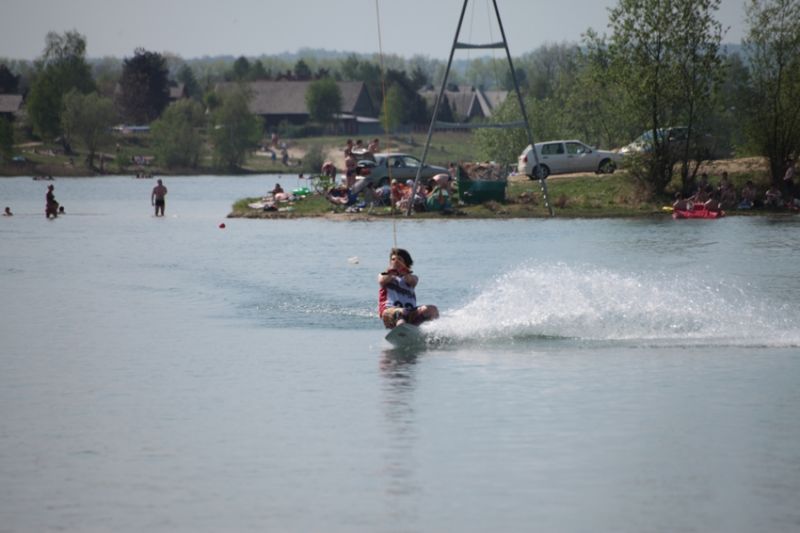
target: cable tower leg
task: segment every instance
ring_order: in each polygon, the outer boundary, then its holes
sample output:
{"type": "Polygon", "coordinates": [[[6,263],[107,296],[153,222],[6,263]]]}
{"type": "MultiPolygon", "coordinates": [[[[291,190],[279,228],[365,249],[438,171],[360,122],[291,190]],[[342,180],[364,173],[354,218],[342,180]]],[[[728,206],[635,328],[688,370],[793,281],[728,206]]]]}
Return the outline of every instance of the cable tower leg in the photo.
{"type": "Polygon", "coordinates": [[[505,50],[521,113],[525,123],[525,127],[529,143],[531,146],[536,170],[543,196],[543,199],[550,215],[554,217],[554,212],[549,200],[546,183],[546,179],[542,177],[537,153],[536,152],[534,140],[530,124],[521,93],[512,60],[505,33],[496,0],[492,0],[499,28],[502,38],[502,43],[505,50]]]}

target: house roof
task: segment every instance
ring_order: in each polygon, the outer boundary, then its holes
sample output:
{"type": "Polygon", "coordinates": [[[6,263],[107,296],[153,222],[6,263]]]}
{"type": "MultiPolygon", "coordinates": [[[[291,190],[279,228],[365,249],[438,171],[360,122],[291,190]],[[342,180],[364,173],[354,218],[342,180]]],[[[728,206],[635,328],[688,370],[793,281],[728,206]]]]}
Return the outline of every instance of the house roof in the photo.
{"type": "Polygon", "coordinates": [[[179,83],[175,86],[168,87],[170,93],[169,97],[173,100],[177,100],[186,97],[185,90],[185,83],[179,83]]]}
{"type": "MultiPolygon", "coordinates": [[[[258,81],[247,84],[252,93],[252,98],[249,105],[250,111],[259,115],[307,115],[308,111],[305,98],[306,92],[313,81],[258,81]]],[[[337,81],[342,97],[342,113],[363,116],[376,116],[375,111],[363,82],[337,81]]],[[[223,89],[231,84],[223,83],[217,87],[223,89]]]]}
{"type": "Polygon", "coordinates": [[[14,94],[0,94],[0,113],[16,113],[20,110],[22,103],[23,99],[22,95],[14,94]]]}
{"type": "MultiPolygon", "coordinates": [[[[459,85],[456,90],[445,90],[444,94],[454,113],[458,116],[468,119],[475,117],[490,117],[495,109],[506,99],[508,91],[486,91],[467,85],[459,85]]],[[[434,104],[438,96],[438,92],[429,87],[418,91],[430,106],[434,104]]]]}

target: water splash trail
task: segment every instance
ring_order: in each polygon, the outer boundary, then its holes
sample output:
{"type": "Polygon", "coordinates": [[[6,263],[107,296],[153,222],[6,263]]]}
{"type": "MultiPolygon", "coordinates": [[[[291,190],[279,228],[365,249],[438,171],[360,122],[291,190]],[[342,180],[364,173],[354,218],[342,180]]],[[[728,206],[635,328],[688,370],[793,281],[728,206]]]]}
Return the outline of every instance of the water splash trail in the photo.
{"type": "Polygon", "coordinates": [[[475,341],[498,342],[536,338],[566,339],[674,346],[747,346],[800,347],[800,308],[792,302],[765,301],[754,287],[739,288],[716,281],[683,278],[662,273],[623,273],[592,267],[558,264],[529,264],[499,276],[491,282],[471,301],[425,327],[432,335],[458,343],[475,341]]]}

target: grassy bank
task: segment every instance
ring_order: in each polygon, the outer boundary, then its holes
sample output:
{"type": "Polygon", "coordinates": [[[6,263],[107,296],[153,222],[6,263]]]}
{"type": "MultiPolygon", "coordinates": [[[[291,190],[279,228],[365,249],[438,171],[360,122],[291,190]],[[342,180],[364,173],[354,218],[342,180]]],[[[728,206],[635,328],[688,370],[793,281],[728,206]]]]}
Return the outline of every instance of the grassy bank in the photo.
{"type": "MultiPolygon", "coordinates": [[[[558,216],[595,218],[600,217],[620,217],[662,215],[662,202],[644,200],[633,180],[622,171],[613,175],[561,177],[548,180],[548,194],[558,216]]],[[[491,201],[474,205],[458,204],[450,215],[436,212],[425,212],[415,213],[415,218],[528,218],[549,216],[538,181],[533,181],[523,178],[516,178],[509,181],[505,203],[491,201]]],[[[286,211],[266,211],[249,208],[248,204],[257,202],[260,198],[244,198],[235,203],[229,216],[233,218],[288,218],[312,216],[337,216],[355,218],[386,218],[405,214],[394,212],[389,207],[378,207],[369,211],[363,210],[357,213],[345,213],[341,207],[335,207],[322,196],[313,195],[292,203],[286,211]]]]}
{"type": "MultiPolygon", "coordinates": [[[[547,181],[549,199],[556,216],[577,218],[670,216],[662,207],[671,205],[672,199],[670,195],[651,198],[632,177],[622,169],[611,175],[582,174],[550,177],[547,181]]],[[[415,214],[415,218],[474,218],[479,219],[530,218],[549,216],[538,181],[532,181],[520,175],[509,179],[505,202],[487,202],[475,205],[458,204],[451,214],[421,212],[415,214]]],[[[330,216],[342,218],[386,218],[405,215],[384,207],[347,214],[341,207],[335,207],[323,197],[312,195],[286,206],[290,208],[283,211],[265,211],[249,208],[248,204],[260,201],[257,197],[241,199],[234,204],[229,218],[289,218],[315,216],[330,216]]],[[[747,180],[755,182],[758,198],[762,198],[769,182],[762,162],[754,159],[711,162],[704,170],[709,173],[712,183],[717,184],[722,171],[727,171],[731,181],[737,191],[741,190],[747,180]]],[[[728,210],[727,215],[794,214],[791,210],[741,210],[728,210]]],[[[677,179],[670,187],[677,190],[679,186],[677,179]]]]}

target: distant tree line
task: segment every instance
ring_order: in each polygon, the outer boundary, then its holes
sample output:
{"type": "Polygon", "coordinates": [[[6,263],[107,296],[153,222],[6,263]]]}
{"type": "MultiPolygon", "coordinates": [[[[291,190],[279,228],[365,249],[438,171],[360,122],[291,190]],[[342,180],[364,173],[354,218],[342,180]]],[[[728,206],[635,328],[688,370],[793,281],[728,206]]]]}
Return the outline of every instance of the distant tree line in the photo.
{"type": "MultiPolygon", "coordinates": [[[[609,35],[587,32],[582,43],[546,45],[513,60],[535,140],[576,137],[596,146],[618,147],[649,130],[654,140],[651,152],[633,162],[631,170],[651,192],[661,193],[676,175],[685,187],[690,187],[700,161],[724,153],[762,155],[769,159],[772,180],[780,180],[789,158],[800,153],[800,0],[747,0],[748,36],[736,53],[726,52],[722,44],[725,30],[715,17],[721,0],[619,0],[609,14],[609,35]],[[680,145],[670,144],[658,134],[663,128],[686,127],[687,135],[680,145]]],[[[0,61],[0,92],[26,92],[27,134],[43,139],[61,141],[68,152],[74,139],[86,145],[91,166],[98,136],[113,123],[151,124],[164,165],[197,166],[203,134],[214,142],[216,164],[233,168],[242,163],[243,152],[265,133],[247,110],[248,93],[245,89],[216,93],[218,83],[284,79],[313,81],[306,100],[312,122],[330,125],[342,104],[334,81],[361,80],[380,111],[381,122],[389,132],[403,125],[427,127],[432,110],[419,95],[420,88],[441,85],[446,63],[417,55],[409,59],[351,54],[341,57],[310,55],[293,60],[278,56],[187,60],[138,48],[131,57],[90,62],[85,58],[86,39],[77,32],[48,33],[42,56],[33,62],[0,61]],[[169,87],[181,83],[190,101],[169,105],[169,87]],[[104,111],[89,114],[86,107],[98,107],[104,111]]],[[[486,89],[513,91],[512,75],[505,59],[483,57],[457,64],[447,81],[486,89]]],[[[484,130],[476,133],[480,150],[476,158],[513,162],[528,140],[523,130],[484,130]]],[[[491,120],[514,121],[521,115],[517,98],[507,98],[491,120]]],[[[440,119],[453,120],[453,108],[443,105],[440,119]]],[[[8,126],[0,122],[0,143],[8,137],[8,126]]]]}

